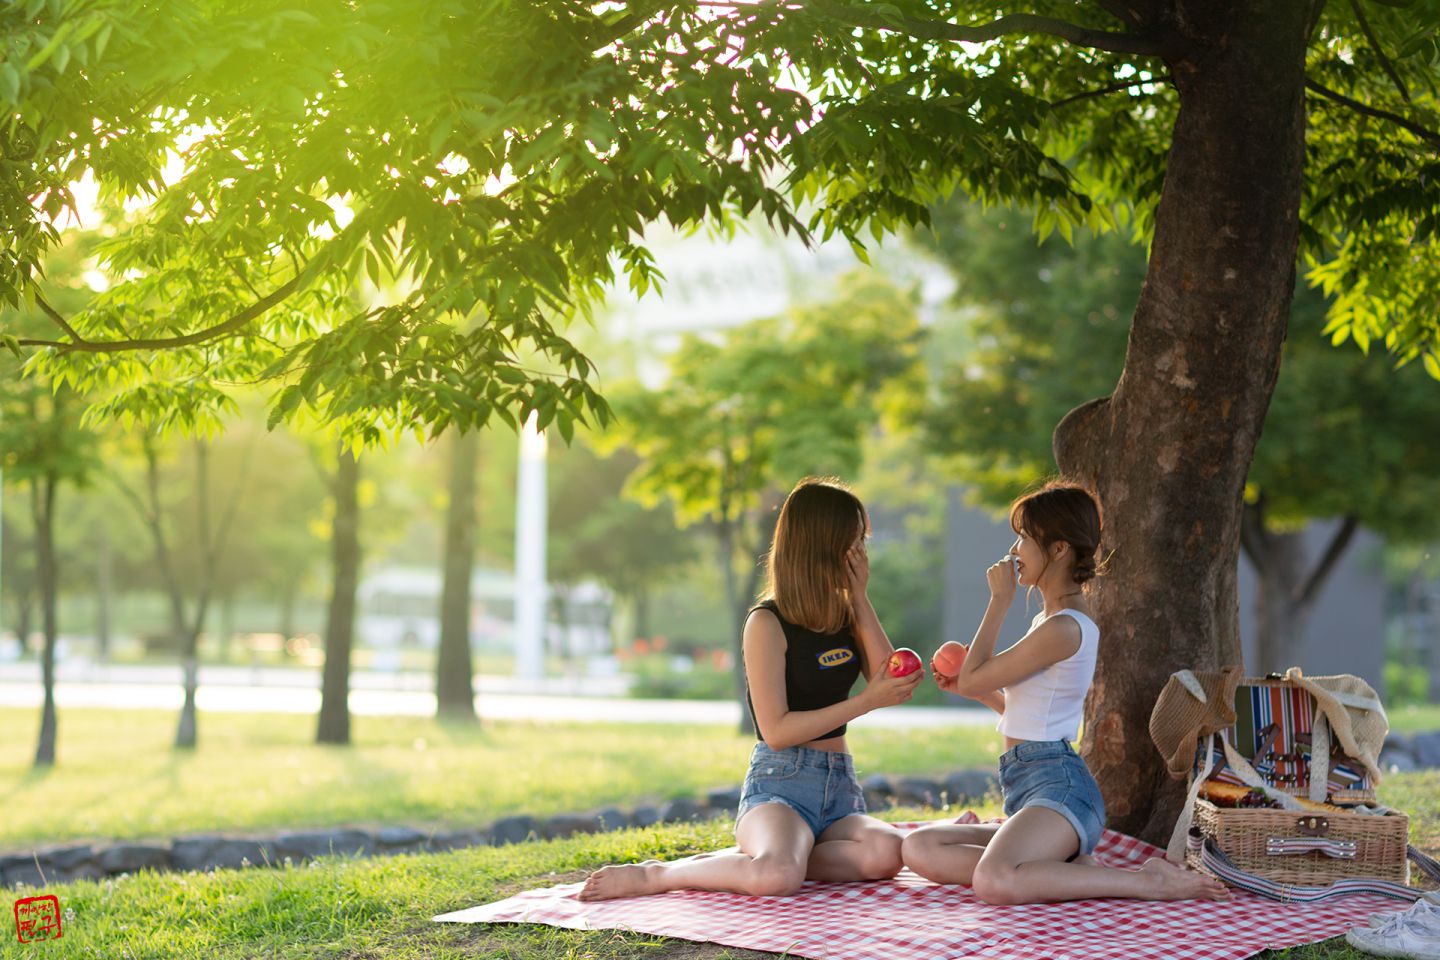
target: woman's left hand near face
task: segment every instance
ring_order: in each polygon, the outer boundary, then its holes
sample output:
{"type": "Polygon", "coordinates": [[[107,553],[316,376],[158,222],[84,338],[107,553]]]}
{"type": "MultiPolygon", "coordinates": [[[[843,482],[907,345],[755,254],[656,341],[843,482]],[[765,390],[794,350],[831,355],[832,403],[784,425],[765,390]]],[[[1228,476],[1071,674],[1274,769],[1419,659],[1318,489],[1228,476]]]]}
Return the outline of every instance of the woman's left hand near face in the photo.
{"type": "Polygon", "coordinates": [[[868,555],[862,544],[850,547],[846,554],[846,562],[850,588],[853,599],[858,599],[867,595],[869,571],[868,555]]]}

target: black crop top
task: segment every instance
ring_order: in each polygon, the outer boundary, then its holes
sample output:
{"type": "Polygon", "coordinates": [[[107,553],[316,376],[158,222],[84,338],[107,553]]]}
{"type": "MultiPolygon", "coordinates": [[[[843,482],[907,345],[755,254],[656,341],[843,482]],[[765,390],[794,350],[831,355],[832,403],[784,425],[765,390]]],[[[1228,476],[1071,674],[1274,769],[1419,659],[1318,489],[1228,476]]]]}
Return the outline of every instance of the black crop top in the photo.
{"type": "MultiPolygon", "coordinates": [[[[786,640],[785,665],[785,686],[788,708],[794,712],[820,709],[845,700],[861,671],[860,653],[851,625],[833,634],[820,634],[784,620],[773,600],[763,602],[749,612],[761,609],[769,610],[780,623],[786,640]]],[[[747,702],[758,739],[764,739],[756,718],[747,680],[747,702]]],[[[843,725],[813,739],[819,740],[844,735],[847,726],[843,725]]]]}

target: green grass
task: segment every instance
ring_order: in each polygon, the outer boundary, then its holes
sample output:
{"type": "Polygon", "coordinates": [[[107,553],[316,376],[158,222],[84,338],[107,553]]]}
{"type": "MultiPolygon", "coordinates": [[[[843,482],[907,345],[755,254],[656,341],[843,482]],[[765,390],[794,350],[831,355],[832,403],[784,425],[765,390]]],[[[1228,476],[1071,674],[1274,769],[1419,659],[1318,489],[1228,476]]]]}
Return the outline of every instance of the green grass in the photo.
{"type": "Polygon", "coordinates": [[[1392,730],[1403,733],[1425,732],[1440,730],[1440,704],[1410,705],[1388,708],[1387,712],[1392,730]]]}
{"type": "MultiPolygon", "coordinates": [[[[62,710],[57,767],[37,774],[30,769],[36,716],[31,710],[0,710],[0,729],[8,732],[0,749],[0,852],[72,840],[165,838],[208,831],[277,831],[308,827],[407,823],[418,827],[471,828],[511,813],[549,814],[656,801],[739,783],[752,742],[725,727],[664,725],[493,723],[477,726],[444,725],[430,719],[355,717],[350,749],[313,745],[314,717],[291,715],[201,714],[199,749],[179,755],[170,746],[175,718],[171,712],[62,710]]],[[[935,774],[972,766],[991,766],[1000,751],[999,735],[985,728],[945,731],[856,730],[850,739],[862,774],[935,774]]]]}
{"type": "MultiPolygon", "coordinates": [[[[429,921],[436,914],[508,896],[520,890],[579,879],[589,870],[608,862],[677,857],[730,843],[728,822],[660,827],[516,846],[367,860],[326,859],[304,867],[219,872],[209,875],[142,874],[106,882],[84,882],[53,889],[67,913],[63,941],[20,946],[0,924],[0,960],[32,960],[52,957],[139,960],[179,957],[207,960],[343,958],[349,960],[446,960],[450,958],[529,958],[536,960],[627,960],[632,957],[671,960],[766,957],[770,955],[610,931],[578,932],[531,925],[439,925],[429,921]]],[[[1440,842],[1440,773],[1391,777],[1383,798],[1415,814],[1415,837],[1432,846],[1440,842]]],[[[1366,956],[1333,939],[1322,944],[1261,955],[1276,960],[1363,960],[1366,956]]],[[[891,811],[891,820],[935,816],[932,811],[891,811]]]]}

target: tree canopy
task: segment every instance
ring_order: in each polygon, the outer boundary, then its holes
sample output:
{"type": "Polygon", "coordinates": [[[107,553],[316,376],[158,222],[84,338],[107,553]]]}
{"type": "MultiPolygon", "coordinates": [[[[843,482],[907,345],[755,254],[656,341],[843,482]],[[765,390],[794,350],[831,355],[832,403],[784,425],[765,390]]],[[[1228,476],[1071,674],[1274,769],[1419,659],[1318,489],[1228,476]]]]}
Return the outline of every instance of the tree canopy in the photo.
{"type": "MultiPolygon", "coordinates": [[[[998,509],[1010,503],[1015,491],[1055,472],[1050,438],[1055,424],[1073,407],[1109,389],[1122,369],[1131,315],[1145,270],[1144,251],[1119,236],[1076,233],[1073,244],[1050,239],[1037,244],[1019,215],[1001,211],[984,212],[970,204],[949,204],[937,209],[934,248],[960,280],[957,301],[973,311],[964,322],[968,341],[962,355],[942,358],[929,351],[936,382],[934,401],[924,417],[933,450],[954,457],[961,478],[972,485],[982,505],[998,509]]],[[[1330,305],[1318,290],[1302,290],[1296,295],[1280,375],[1247,481],[1247,501],[1264,503],[1264,519],[1278,530],[1292,530],[1315,518],[1350,518],[1396,541],[1426,542],[1440,534],[1440,518],[1433,509],[1439,491],[1440,453],[1429,440],[1440,420],[1440,385],[1414,367],[1395,371],[1386,356],[1331,349],[1321,334],[1330,305]]]]}
{"type": "MultiPolygon", "coordinates": [[[[621,278],[642,291],[661,281],[643,242],[648,223],[725,225],[757,209],[778,229],[854,238],[928,220],[930,204],[951,192],[1034,208],[1038,228],[1151,229],[1179,102],[1168,65],[1201,56],[1208,9],[1177,2],[1034,2],[1029,13],[995,16],[993,5],[927,0],[874,4],[849,0],[529,3],[510,0],[344,3],[337,0],[258,0],[238,6],[204,0],[30,0],[5,7],[0,97],[7,105],[0,299],[29,304],[50,321],[47,335],[5,326],[8,344],[32,351],[30,365],[102,398],[102,410],[191,426],[212,422],[230,382],[271,382],[276,420],[310,407],[367,441],[410,427],[431,431],[537,414],[563,431],[608,417],[588,360],[563,335],[563,324],[621,278]],[[85,309],[58,309],[42,268],[83,183],[94,183],[111,232],[98,257],[112,285],[85,309]]],[[[1333,298],[1328,331],[1423,363],[1439,377],[1440,237],[1437,3],[1316,3],[1317,25],[1306,51],[1308,118],[1300,256],[1333,298]]]]}

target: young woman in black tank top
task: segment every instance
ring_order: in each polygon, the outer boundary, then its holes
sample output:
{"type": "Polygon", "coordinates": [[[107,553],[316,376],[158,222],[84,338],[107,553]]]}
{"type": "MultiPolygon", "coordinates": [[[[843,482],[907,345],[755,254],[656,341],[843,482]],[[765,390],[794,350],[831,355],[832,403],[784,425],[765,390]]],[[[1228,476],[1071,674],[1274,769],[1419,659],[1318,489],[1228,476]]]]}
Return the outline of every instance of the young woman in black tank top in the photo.
{"type": "Polygon", "coordinates": [[[778,896],[794,894],[805,879],[839,882],[884,879],[900,872],[902,835],[890,825],[868,816],[845,739],[846,723],[875,709],[909,700],[924,671],[892,678],[886,666],[893,649],[866,595],[869,571],[864,545],[869,522],[860,500],[838,481],[806,479],[793,490],[779,513],[762,601],[748,615],[743,638],[748,700],[759,740],[753,749],[735,825],[737,847],[681,860],[605,867],[590,876],[578,897],[584,901],[645,895],[680,889],[703,889],[778,896]],[[852,696],[851,687],[862,673],[868,682],[852,696]]]}

